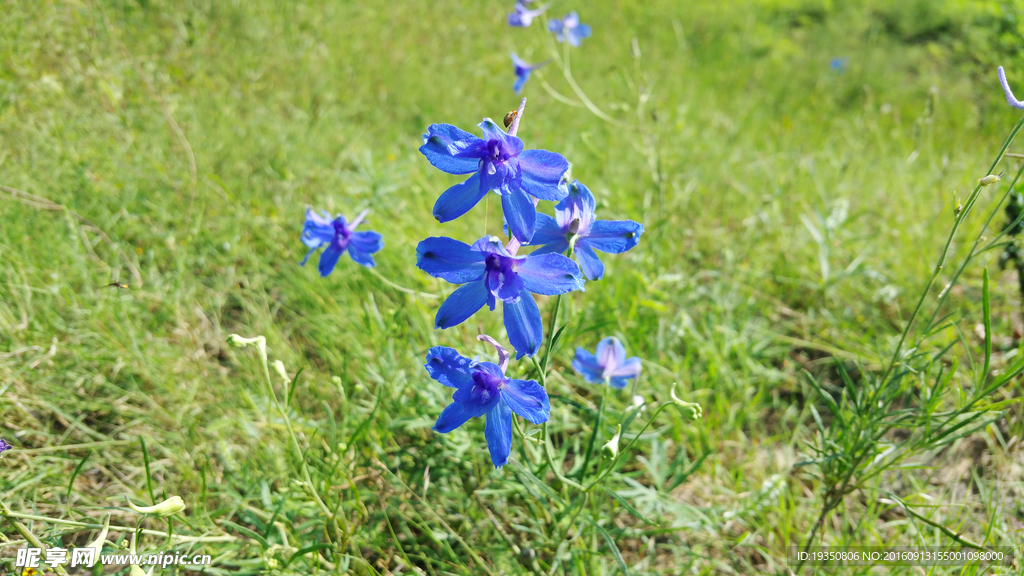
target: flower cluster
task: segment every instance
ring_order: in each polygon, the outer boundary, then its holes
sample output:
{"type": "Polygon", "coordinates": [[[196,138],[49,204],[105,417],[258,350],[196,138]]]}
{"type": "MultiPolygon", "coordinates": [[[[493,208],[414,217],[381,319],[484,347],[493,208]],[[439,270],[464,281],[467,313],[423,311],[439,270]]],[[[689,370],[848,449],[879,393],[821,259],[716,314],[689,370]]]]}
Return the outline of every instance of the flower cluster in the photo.
{"type": "MultiPolygon", "coordinates": [[[[523,141],[515,136],[516,122],[506,134],[489,118],[479,124],[483,137],[478,137],[449,124],[430,125],[419,150],[432,165],[446,173],[470,176],[441,194],[434,205],[433,216],[443,224],[466,214],[490,191],[500,196],[509,242],[508,247],[496,236],[485,236],[470,244],[446,237],[428,237],[417,245],[417,267],[432,276],[460,286],[440,306],[435,317],[435,327],[445,329],[461,324],[486,305],[492,312],[501,301],[504,325],[517,359],[539,353],[543,339],[543,321],[534,294],[553,296],[584,289],[585,277],[594,281],[603,277],[605,268],[595,251],[618,254],[636,246],[644,226],[632,221],[600,221],[595,218],[596,201],[592,193],[578,181],[567,184],[568,161],[559,154],[543,150],[526,150],[523,141]],[[556,202],[554,218],[536,211],[539,200],[556,202]],[[537,247],[531,254],[518,254],[520,246],[537,247]],[[576,255],[579,265],[569,256],[576,255]]],[[[487,336],[503,357],[501,365],[471,362],[449,348],[431,348],[426,367],[432,377],[457,390],[453,403],[444,410],[434,430],[447,433],[473,417],[487,414],[486,437],[495,467],[506,463],[512,434],[509,421],[512,411],[537,424],[547,420],[548,402],[544,388],[532,381],[510,380],[504,376],[507,359],[502,348],[487,336]]],[[[618,363],[609,369],[615,384],[627,377],[633,363],[615,358],[618,363]]],[[[513,55],[524,81],[530,67],[513,55]]]]}
{"type": "MultiPolygon", "coordinates": [[[[574,11],[559,19],[552,19],[547,22],[547,29],[554,34],[557,41],[567,43],[571,46],[578,47],[582,45],[582,40],[591,36],[591,27],[580,22],[578,14],[574,11]]],[[[526,28],[530,26],[534,19],[544,14],[549,6],[545,5],[534,10],[527,6],[535,0],[518,0],[514,6],[513,11],[508,14],[508,24],[513,27],[526,28]]],[[[511,56],[516,79],[513,84],[513,88],[516,94],[521,93],[532,71],[544,65],[547,61],[536,64],[528,64],[513,52],[511,56]]]]}

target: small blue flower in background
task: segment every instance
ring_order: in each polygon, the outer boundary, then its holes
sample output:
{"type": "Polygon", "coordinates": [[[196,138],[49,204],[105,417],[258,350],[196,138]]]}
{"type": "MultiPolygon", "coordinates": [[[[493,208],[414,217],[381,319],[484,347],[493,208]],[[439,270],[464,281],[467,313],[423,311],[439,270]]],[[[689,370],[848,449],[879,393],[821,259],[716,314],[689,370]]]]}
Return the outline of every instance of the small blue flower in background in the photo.
{"type": "Polygon", "coordinates": [[[844,57],[835,57],[830,62],[830,69],[836,72],[841,73],[845,71],[848,65],[849,59],[844,57]]]}
{"type": "Polygon", "coordinates": [[[629,380],[637,378],[641,370],[641,360],[637,357],[626,359],[625,349],[621,342],[615,337],[608,337],[598,342],[595,355],[581,347],[577,348],[576,355],[572,363],[574,369],[582,375],[589,383],[607,383],[617,389],[622,389],[627,385],[629,380]]]}
{"type": "Polygon", "coordinates": [[[603,277],[604,266],[594,250],[615,254],[627,251],[636,246],[644,230],[643,225],[633,221],[611,221],[595,220],[595,199],[589,189],[577,180],[570,184],[568,196],[557,205],[555,218],[542,214],[538,214],[538,227],[531,244],[541,246],[532,254],[563,253],[572,245],[580,267],[589,280],[597,280],[603,277]]]}
{"type": "Polygon", "coordinates": [[[562,178],[568,168],[568,161],[559,154],[543,150],[524,150],[523,141],[502,131],[491,119],[487,118],[479,126],[484,131],[482,139],[449,124],[432,124],[424,136],[424,143],[419,149],[432,165],[449,174],[473,174],[469,179],[446,190],[437,200],[433,209],[433,216],[440,222],[447,222],[465,214],[477,204],[487,192],[493,190],[501,196],[503,212],[512,234],[522,243],[528,243],[533,236],[536,224],[536,210],[530,195],[543,200],[558,201],[567,196],[568,190],[562,178]]]}
{"type": "Polygon", "coordinates": [[[535,17],[544,13],[549,6],[546,5],[538,9],[530,10],[521,2],[517,2],[514,7],[514,11],[508,15],[508,25],[515,27],[529,27],[535,17]]]}
{"type": "Polygon", "coordinates": [[[498,350],[499,364],[475,361],[462,356],[454,349],[442,346],[431,348],[427,354],[425,368],[432,378],[446,386],[456,389],[452,402],[442,411],[433,428],[436,432],[447,433],[459,427],[471,418],[486,415],[485,436],[492,461],[496,468],[506,464],[511,450],[513,412],[534,424],[542,424],[548,420],[550,409],[549,397],[543,387],[533,380],[519,380],[504,376],[509,356],[506,350],[489,336],[481,335],[477,339],[490,343],[498,350]]]}
{"type": "Polygon", "coordinates": [[[302,235],[302,242],[311,249],[300,263],[303,267],[315,250],[324,245],[328,246],[320,256],[318,267],[321,276],[325,277],[333,271],[341,255],[347,250],[354,261],[368,267],[375,267],[375,262],[372,255],[383,248],[382,236],[378,232],[368,231],[354,231],[369,211],[365,210],[349,225],[344,217],[340,215],[332,221],[330,214],[324,210],[322,217],[311,208],[307,207],[306,219],[302,235]]]}
{"type": "Polygon", "coordinates": [[[531,65],[520,59],[516,53],[512,53],[511,58],[514,66],[514,70],[516,77],[513,87],[516,94],[520,94],[532,71],[543,66],[549,62],[547,61],[531,65]]]}
{"type": "Polygon", "coordinates": [[[453,292],[437,311],[434,327],[445,329],[462,323],[486,304],[493,311],[498,300],[502,301],[504,324],[510,341],[517,353],[517,358],[538,353],[543,337],[542,317],[532,294],[556,295],[575,290],[584,290],[584,280],[576,263],[561,254],[514,256],[508,253],[498,238],[492,236],[481,238],[471,246],[450,238],[432,236],[420,242],[417,248],[417,266],[430,275],[462,286],[453,292]]]}
{"type": "Polygon", "coordinates": [[[0,453],[1,455],[4,451],[9,450],[13,448],[14,447],[10,444],[4,439],[0,438],[0,453]]]}
{"type": "Polygon", "coordinates": [[[591,29],[589,25],[581,24],[577,13],[573,11],[560,20],[555,19],[548,22],[549,31],[556,33],[556,39],[561,42],[566,41],[572,46],[577,47],[581,45],[582,39],[588,38],[591,34],[591,29]]]}

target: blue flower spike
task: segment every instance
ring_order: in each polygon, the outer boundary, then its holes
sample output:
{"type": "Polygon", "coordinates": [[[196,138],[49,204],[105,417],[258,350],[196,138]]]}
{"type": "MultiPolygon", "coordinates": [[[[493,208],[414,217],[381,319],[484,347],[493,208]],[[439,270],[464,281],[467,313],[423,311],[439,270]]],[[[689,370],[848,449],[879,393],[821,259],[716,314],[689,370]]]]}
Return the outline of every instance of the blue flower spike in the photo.
{"type": "Polygon", "coordinates": [[[514,71],[516,78],[513,87],[516,94],[520,94],[532,71],[541,67],[547,64],[549,60],[544,61],[536,64],[529,64],[522,60],[516,53],[512,53],[511,57],[514,67],[514,71]]]}
{"type": "Polygon", "coordinates": [[[515,136],[507,134],[487,117],[480,125],[484,138],[479,138],[454,126],[446,124],[432,124],[424,136],[424,143],[419,149],[432,165],[449,174],[471,174],[469,179],[446,190],[437,200],[433,209],[433,216],[440,222],[447,222],[462,216],[474,207],[488,191],[494,191],[500,196],[504,215],[513,236],[523,243],[528,243],[534,234],[537,216],[535,206],[530,196],[543,200],[560,201],[568,195],[568,188],[562,180],[568,168],[568,161],[558,154],[543,150],[525,150],[522,140],[515,136]]]}
{"type": "Polygon", "coordinates": [[[637,357],[626,359],[625,349],[621,342],[615,337],[606,337],[599,342],[596,349],[596,353],[592,353],[581,347],[577,348],[576,354],[572,364],[574,369],[583,376],[588,383],[607,384],[617,389],[622,389],[628,384],[629,380],[637,378],[641,371],[641,360],[637,357]]]}
{"type": "Polygon", "coordinates": [[[333,271],[341,255],[347,251],[354,261],[366,267],[375,267],[375,262],[372,255],[383,248],[382,236],[378,232],[368,231],[355,232],[355,228],[361,223],[369,211],[364,209],[350,225],[341,214],[332,220],[330,214],[324,211],[322,216],[316,213],[311,207],[307,207],[306,218],[302,235],[302,242],[310,249],[299,265],[304,266],[314,252],[320,247],[326,245],[327,247],[320,256],[318,267],[321,276],[326,277],[333,271]]]}
{"type": "Polygon", "coordinates": [[[644,231],[644,225],[633,221],[607,221],[595,219],[596,200],[590,190],[577,180],[570,185],[568,196],[556,206],[555,218],[539,213],[537,229],[531,244],[541,246],[532,254],[564,253],[571,245],[585,276],[591,280],[598,280],[604,276],[604,266],[595,251],[616,254],[627,251],[635,247],[644,231]]]}
{"type": "Polygon", "coordinates": [[[998,76],[1008,103],[1013,107],[1019,109],[1024,109],[1024,102],[1017,100],[1009,86],[1003,67],[999,66],[997,70],[998,76]]]}
{"type": "Polygon", "coordinates": [[[573,290],[584,290],[584,279],[577,264],[561,254],[552,254],[515,256],[509,253],[496,236],[484,236],[471,246],[447,237],[429,237],[417,245],[417,266],[429,275],[463,286],[454,291],[440,307],[435,318],[435,327],[445,329],[461,324],[486,304],[493,311],[498,300],[502,301],[503,317],[509,341],[515,347],[517,360],[525,355],[532,356],[538,352],[543,338],[542,316],[532,294],[551,295],[563,294],[573,290]]]}
{"type": "Polygon", "coordinates": [[[0,454],[1,454],[5,451],[9,450],[13,448],[14,447],[10,444],[4,439],[0,438],[0,454]]]}
{"type": "Polygon", "coordinates": [[[573,11],[560,20],[556,19],[550,20],[548,23],[549,31],[556,33],[556,39],[560,42],[567,42],[574,47],[579,47],[583,39],[590,37],[591,33],[591,27],[585,24],[581,24],[577,13],[573,11]]]}
{"type": "Polygon", "coordinates": [[[456,389],[452,402],[440,414],[432,430],[442,433],[448,433],[466,423],[469,419],[486,415],[485,436],[493,465],[497,468],[506,465],[511,450],[513,413],[534,424],[542,424],[548,420],[550,411],[549,397],[543,387],[533,380],[516,380],[505,375],[509,359],[509,353],[490,336],[481,335],[477,338],[494,346],[499,356],[499,363],[475,361],[462,356],[452,348],[442,346],[431,348],[427,353],[425,368],[432,378],[444,385],[456,389]]]}
{"type": "Polygon", "coordinates": [[[530,27],[534,18],[544,13],[549,6],[545,5],[537,9],[530,10],[523,2],[516,2],[513,12],[509,13],[508,18],[508,25],[514,27],[530,27]]]}

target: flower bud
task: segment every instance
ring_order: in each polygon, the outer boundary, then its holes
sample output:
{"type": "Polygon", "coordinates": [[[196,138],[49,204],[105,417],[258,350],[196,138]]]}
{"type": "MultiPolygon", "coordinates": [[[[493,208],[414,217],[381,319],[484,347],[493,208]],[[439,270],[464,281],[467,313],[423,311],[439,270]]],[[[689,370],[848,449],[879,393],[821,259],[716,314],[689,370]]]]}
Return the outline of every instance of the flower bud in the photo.
{"type": "Polygon", "coordinates": [[[85,546],[85,548],[92,548],[95,552],[95,557],[98,558],[102,551],[102,548],[106,540],[105,540],[109,530],[110,517],[108,513],[104,523],[104,526],[99,535],[95,540],[85,546]]]}
{"type": "Polygon", "coordinates": [[[674,384],[670,392],[670,396],[675,404],[683,408],[691,409],[693,412],[692,418],[695,420],[702,418],[702,407],[697,403],[692,403],[683,401],[675,395],[675,390],[676,384],[674,384]]]}
{"type": "Polygon", "coordinates": [[[177,514],[185,509],[185,504],[180,496],[174,496],[162,502],[152,506],[144,507],[137,506],[131,502],[130,498],[126,495],[129,507],[139,514],[146,514],[161,517],[171,516],[177,514]]]}
{"type": "Polygon", "coordinates": [[[641,413],[646,410],[646,402],[643,396],[637,395],[632,396],[632,404],[634,408],[640,408],[641,413]]]}
{"type": "Polygon", "coordinates": [[[286,383],[290,381],[290,380],[283,362],[279,360],[275,360],[272,364],[274,370],[282,379],[286,383]]]}
{"type": "Polygon", "coordinates": [[[616,433],[609,442],[606,443],[602,448],[602,454],[605,458],[612,459],[616,458],[618,454],[620,435],[621,437],[621,423],[617,427],[616,433]]]}
{"type": "Polygon", "coordinates": [[[995,183],[1001,180],[1001,175],[993,175],[991,174],[977,180],[983,186],[987,186],[995,183]]]}

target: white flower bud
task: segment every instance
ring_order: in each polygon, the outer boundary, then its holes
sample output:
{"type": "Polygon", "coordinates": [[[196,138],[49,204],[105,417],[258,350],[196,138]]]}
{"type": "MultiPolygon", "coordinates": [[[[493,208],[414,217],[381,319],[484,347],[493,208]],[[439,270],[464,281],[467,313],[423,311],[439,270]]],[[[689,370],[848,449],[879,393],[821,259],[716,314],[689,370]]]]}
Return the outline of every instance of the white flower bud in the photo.
{"type": "Polygon", "coordinates": [[[646,410],[646,402],[643,396],[637,395],[632,396],[632,404],[634,408],[640,408],[642,412],[646,410]]]}
{"type": "Polygon", "coordinates": [[[272,364],[274,370],[282,379],[285,383],[290,382],[290,380],[283,362],[279,360],[275,360],[272,364]]]}
{"type": "Polygon", "coordinates": [[[692,403],[683,401],[675,395],[675,390],[676,384],[674,384],[670,392],[670,396],[675,404],[683,408],[691,409],[693,412],[692,418],[695,420],[702,418],[702,407],[697,403],[692,403]]]}
{"type": "Polygon", "coordinates": [[[602,448],[602,454],[605,458],[612,459],[616,458],[618,454],[619,444],[621,433],[621,423],[617,427],[616,433],[609,442],[606,443],[602,448]]]}
{"type": "Polygon", "coordinates": [[[130,498],[126,495],[129,507],[138,513],[163,517],[171,516],[185,510],[185,504],[180,496],[174,496],[162,502],[152,506],[144,507],[137,506],[131,502],[130,498]]]}
{"type": "Polygon", "coordinates": [[[105,543],[109,530],[110,517],[108,513],[104,523],[104,526],[99,535],[95,540],[85,546],[85,548],[90,548],[94,549],[94,554],[97,559],[102,552],[102,548],[105,543]]]}

